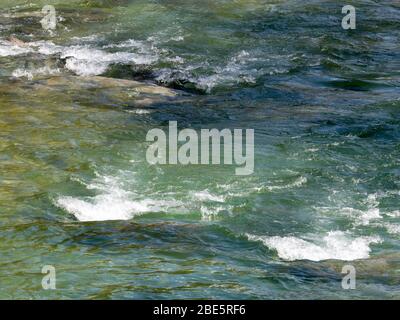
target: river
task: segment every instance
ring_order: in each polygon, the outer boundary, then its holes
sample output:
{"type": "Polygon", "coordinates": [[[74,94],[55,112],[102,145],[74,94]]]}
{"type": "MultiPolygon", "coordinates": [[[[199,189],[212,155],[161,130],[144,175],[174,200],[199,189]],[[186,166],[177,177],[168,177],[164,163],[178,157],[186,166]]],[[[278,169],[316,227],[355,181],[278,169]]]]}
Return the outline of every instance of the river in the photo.
{"type": "Polygon", "coordinates": [[[0,5],[0,299],[178,299],[199,298],[222,299],[341,299],[400,298],[400,6],[398,1],[357,1],[357,29],[342,30],[341,1],[253,0],[157,0],[49,1],[1,0],[0,5]],[[253,175],[236,176],[231,165],[150,165],[146,160],[146,133],[153,128],[167,128],[169,121],[177,121],[179,128],[255,129],[255,165],[253,175]],[[51,4],[56,8],[57,30],[48,33],[40,25],[42,6],[51,4]],[[142,102],[134,102],[139,90],[121,82],[131,80],[166,89],[160,95],[150,90],[142,102]],[[357,290],[343,290],[341,270],[347,264],[357,268],[357,290]],[[46,265],[54,266],[57,277],[57,290],[42,290],[42,268],[46,265]],[[22,41],[23,45],[10,41],[10,35],[22,41]]]}

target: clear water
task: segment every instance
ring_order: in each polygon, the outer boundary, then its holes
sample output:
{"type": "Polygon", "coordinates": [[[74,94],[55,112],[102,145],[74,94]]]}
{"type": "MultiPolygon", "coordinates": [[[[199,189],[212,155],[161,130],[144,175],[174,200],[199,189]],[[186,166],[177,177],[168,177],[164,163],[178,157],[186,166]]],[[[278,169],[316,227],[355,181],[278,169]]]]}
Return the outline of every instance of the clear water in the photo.
{"type": "Polygon", "coordinates": [[[343,2],[337,1],[193,0],[145,1],[38,1],[2,0],[0,7],[0,298],[75,298],[120,299],[191,298],[258,299],[399,298],[400,294],[400,89],[400,4],[395,1],[357,1],[357,30],[346,31],[341,28],[343,2]],[[145,160],[147,130],[155,127],[166,128],[169,120],[176,120],[181,128],[255,128],[255,173],[246,177],[235,176],[232,166],[150,166],[145,160]],[[106,91],[70,83],[49,88],[40,87],[49,77],[92,76],[96,75],[145,81],[191,93],[171,101],[159,102],[138,108],[125,92],[106,91]],[[60,22],[57,31],[52,36],[41,29],[37,13],[45,3],[55,5],[60,22]],[[341,269],[348,263],[357,268],[357,290],[343,290],[341,269]],[[51,264],[57,269],[57,290],[43,290],[41,268],[51,264]],[[16,47],[7,40],[11,34],[28,43],[28,47],[16,47]]]}

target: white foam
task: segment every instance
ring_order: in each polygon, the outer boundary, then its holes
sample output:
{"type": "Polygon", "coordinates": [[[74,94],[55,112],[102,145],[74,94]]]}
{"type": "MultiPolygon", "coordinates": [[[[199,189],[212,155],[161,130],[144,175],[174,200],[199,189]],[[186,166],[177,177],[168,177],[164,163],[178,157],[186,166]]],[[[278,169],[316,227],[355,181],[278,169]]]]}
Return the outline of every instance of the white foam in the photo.
{"type": "MultiPolygon", "coordinates": [[[[99,75],[105,72],[110,64],[117,63],[129,63],[143,65],[150,64],[158,60],[157,54],[148,49],[139,50],[139,53],[125,52],[114,52],[112,53],[86,45],[78,45],[67,47],[57,45],[50,41],[39,41],[26,43],[24,47],[15,45],[8,41],[0,40],[0,56],[13,56],[28,53],[37,53],[45,55],[49,55],[60,54],[61,58],[66,59],[66,68],[78,75],[86,76],[99,75]]],[[[130,45],[121,45],[121,47],[130,47],[134,46],[134,40],[131,40],[130,45]]],[[[138,41],[137,46],[142,48],[138,41]]]]}
{"type": "Polygon", "coordinates": [[[243,50],[236,55],[231,58],[224,68],[215,68],[215,74],[210,76],[202,77],[198,78],[197,82],[199,87],[209,91],[213,88],[219,85],[227,83],[256,83],[256,75],[258,74],[258,70],[254,69],[249,69],[248,63],[257,59],[252,57],[248,52],[243,50]]]}
{"type": "Polygon", "coordinates": [[[335,231],[329,232],[326,236],[310,241],[291,236],[287,237],[274,236],[270,237],[246,234],[249,240],[256,241],[260,241],[269,248],[277,251],[279,257],[287,261],[304,260],[318,261],[325,260],[341,260],[348,261],[368,258],[371,250],[369,245],[373,243],[381,243],[380,237],[362,237],[352,238],[347,232],[335,231]]]}
{"type": "Polygon", "coordinates": [[[86,76],[95,75],[99,75],[105,72],[110,64],[115,63],[149,64],[155,61],[156,57],[139,55],[134,53],[126,52],[109,53],[101,50],[83,46],[72,46],[64,49],[60,57],[66,59],[66,68],[79,75],[86,76]]]}
{"type": "Polygon", "coordinates": [[[227,212],[231,213],[231,211],[232,207],[228,206],[214,206],[210,208],[210,207],[205,206],[201,206],[200,209],[200,211],[202,218],[203,221],[212,221],[218,217],[221,213],[222,212],[227,212]]]}
{"type": "Polygon", "coordinates": [[[60,53],[64,50],[64,47],[62,46],[57,45],[50,41],[37,41],[33,42],[27,43],[28,46],[34,49],[39,53],[45,55],[51,55],[55,54],[60,53]]]}
{"type": "Polygon", "coordinates": [[[381,219],[382,217],[379,207],[379,202],[377,199],[377,194],[370,194],[364,202],[368,208],[366,210],[362,210],[349,207],[345,207],[341,209],[342,213],[354,219],[355,221],[355,225],[363,225],[365,226],[370,224],[374,220],[381,219]]]}
{"type": "Polygon", "coordinates": [[[197,76],[198,72],[197,70],[205,68],[210,70],[210,63],[206,60],[196,64],[192,63],[189,65],[181,65],[186,61],[181,57],[167,58],[168,61],[176,63],[178,65],[171,69],[169,68],[158,70],[157,80],[166,83],[184,79],[196,84],[198,88],[209,92],[214,88],[220,85],[228,84],[249,83],[255,83],[257,78],[263,71],[251,67],[254,62],[260,59],[244,50],[239,52],[228,60],[224,66],[211,66],[213,70],[212,74],[207,75],[197,76]]]}
{"type": "Polygon", "coordinates": [[[398,224],[394,224],[386,223],[385,226],[388,232],[388,233],[393,234],[400,234],[400,225],[398,224]]]}
{"type": "Polygon", "coordinates": [[[354,223],[356,226],[359,225],[363,225],[365,226],[370,224],[372,220],[381,219],[382,217],[379,208],[372,208],[365,210],[361,210],[349,207],[345,207],[340,209],[339,209],[341,213],[353,219],[354,219],[354,223]]]}
{"type": "Polygon", "coordinates": [[[94,221],[117,220],[128,220],[136,213],[141,213],[145,208],[139,204],[122,199],[116,199],[111,195],[102,195],[91,199],[83,200],[71,197],[61,197],[55,202],[58,206],[75,215],[76,218],[80,221],[94,221]]]}
{"type": "Polygon", "coordinates": [[[18,78],[26,78],[30,80],[31,80],[35,77],[33,76],[42,75],[52,75],[57,74],[61,72],[60,69],[56,68],[52,68],[48,66],[47,66],[35,69],[29,69],[19,68],[13,71],[12,76],[18,78]]]}
{"type": "Polygon", "coordinates": [[[65,67],[71,71],[78,75],[84,76],[99,75],[103,73],[108,69],[109,63],[102,61],[81,60],[73,57],[72,58],[68,58],[66,61],[65,67]]]}
{"type": "Polygon", "coordinates": [[[220,202],[224,202],[225,200],[225,198],[223,196],[212,194],[207,190],[202,190],[204,191],[194,192],[192,193],[192,197],[197,200],[202,201],[209,201],[220,202]]]}
{"type": "Polygon", "coordinates": [[[174,41],[179,42],[184,40],[185,39],[184,36],[176,36],[169,39],[172,41],[174,41]]]}
{"type": "Polygon", "coordinates": [[[110,44],[103,46],[104,49],[111,48],[142,48],[146,46],[147,45],[145,42],[136,40],[134,39],[130,39],[116,44],[110,44]]]}
{"type": "Polygon", "coordinates": [[[286,189],[294,188],[299,187],[303,185],[308,181],[306,177],[300,176],[300,177],[295,180],[295,181],[286,185],[276,186],[267,186],[262,188],[264,188],[270,191],[286,189]]]}
{"type": "Polygon", "coordinates": [[[392,217],[400,217],[400,210],[396,210],[388,213],[385,214],[392,217]]]}
{"type": "Polygon", "coordinates": [[[128,110],[125,112],[130,113],[137,114],[139,115],[150,114],[154,111],[153,110],[141,109],[137,108],[139,109],[128,110]]]}
{"type": "Polygon", "coordinates": [[[33,50],[29,47],[24,47],[12,44],[12,43],[8,41],[0,40],[0,56],[3,57],[12,56],[16,56],[32,52],[33,50]]]}
{"type": "Polygon", "coordinates": [[[362,212],[362,213],[358,218],[359,221],[364,225],[369,225],[371,221],[372,220],[381,219],[382,217],[380,213],[380,209],[378,208],[372,208],[362,212]]]}
{"type": "Polygon", "coordinates": [[[106,176],[101,176],[90,184],[85,184],[88,190],[98,190],[99,194],[93,197],[78,197],[62,196],[55,200],[55,205],[67,211],[75,216],[80,221],[96,221],[119,220],[129,220],[135,216],[150,212],[165,212],[173,208],[178,208],[183,207],[182,203],[178,201],[165,199],[141,199],[134,192],[124,191],[122,182],[117,178],[106,176]]]}

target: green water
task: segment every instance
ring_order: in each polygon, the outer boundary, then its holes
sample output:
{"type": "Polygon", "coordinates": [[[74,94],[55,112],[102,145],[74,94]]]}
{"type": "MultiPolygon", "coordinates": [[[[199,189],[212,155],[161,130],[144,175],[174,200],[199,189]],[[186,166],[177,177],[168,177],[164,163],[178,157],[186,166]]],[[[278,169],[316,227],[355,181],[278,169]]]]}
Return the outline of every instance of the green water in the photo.
{"type": "Polygon", "coordinates": [[[394,1],[354,1],[357,11],[357,30],[341,29],[341,1],[268,1],[264,0],[164,1],[39,1],[1,0],[0,9],[0,298],[57,299],[157,299],[180,298],[253,299],[400,298],[400,89],[400,5],[394,1]],[[178,122],[179,128],[249,128],[255,130],[255,171],[251,176],[236,176],[230,165],[152,166],[146,162],[146,133],[153,128],[167,128],[169,120],[178,122]],[[46,86],[48,78],[76,76],[90,77],[96,75],[142,81],[180,90],[176,99],[162,99],[138,106],[134,93],[126,89],[98,88],[78,80],[46,86]],[[45,3],[56,7],[59,24],[53,35],[41,29],[37,13],[45,3]],[[341,269],[346,264],[355,265],[357,272],[357,290],[343,290],[341,269]],[[43,265],[56,267],[57,290],[42,290],[43,265]],[[11,34],[28,43],[31,47],[16,48],[6,40],[11,34]]]}

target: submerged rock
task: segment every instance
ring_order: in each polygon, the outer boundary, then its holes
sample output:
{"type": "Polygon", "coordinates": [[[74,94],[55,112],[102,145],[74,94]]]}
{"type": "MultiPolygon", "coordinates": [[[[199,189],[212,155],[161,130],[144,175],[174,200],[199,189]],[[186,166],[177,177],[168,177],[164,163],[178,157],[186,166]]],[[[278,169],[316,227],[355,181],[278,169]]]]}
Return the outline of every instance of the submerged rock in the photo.
{"type": "Polygon", "coordinates": [[[10,36],[9,41],[12,44],[16,46],[22,47],[26,47],[29,45],[23,41],[19,39],[14,36],[10,36]]]}
{"type": "Polygon", "coordinates": [[[104,77],[121,79],[141,81],[150,80],[154,80],[155,77],[151,68],[147,65],[128,64],[116,63],[111,63],[103,75],[104,77]]]}
{"type": "Polygon", "coordinates": [[[318,271],[329,274],[336,274],[340,280],[345,274],[342,274],[342,268],[346,265],[354,266],[356,273],[356,279],[368,279],[371,281],[378,279],[382,280],[386,279],[399,279],[400,275],[400,255],[397,253],[389,253],[387,254],[381,254],[365,259],[350,261],[329,260],[316,263],[307,263],[303,262],[303,266],[306,268],[312,268],[318,264],[318,271]]]}
{"type": "Polygon", "coordinates": [[[55,99],[61,101],[74,101],[79,104],[98,106],[127,107],[139,107],[148,106],[157,103],[170,102],[182,94],[177,91],[152,84],[130,80],[116,79],[98,76],[83,77],[68,75],[66,76],[55,76],[29,81],[14,80],[14,82],[4,85],[0,85],[0,95],[7,95],[14,100],[24,101],[24,97],[31,96],[29,97],[43,101],[55,99]]]}

